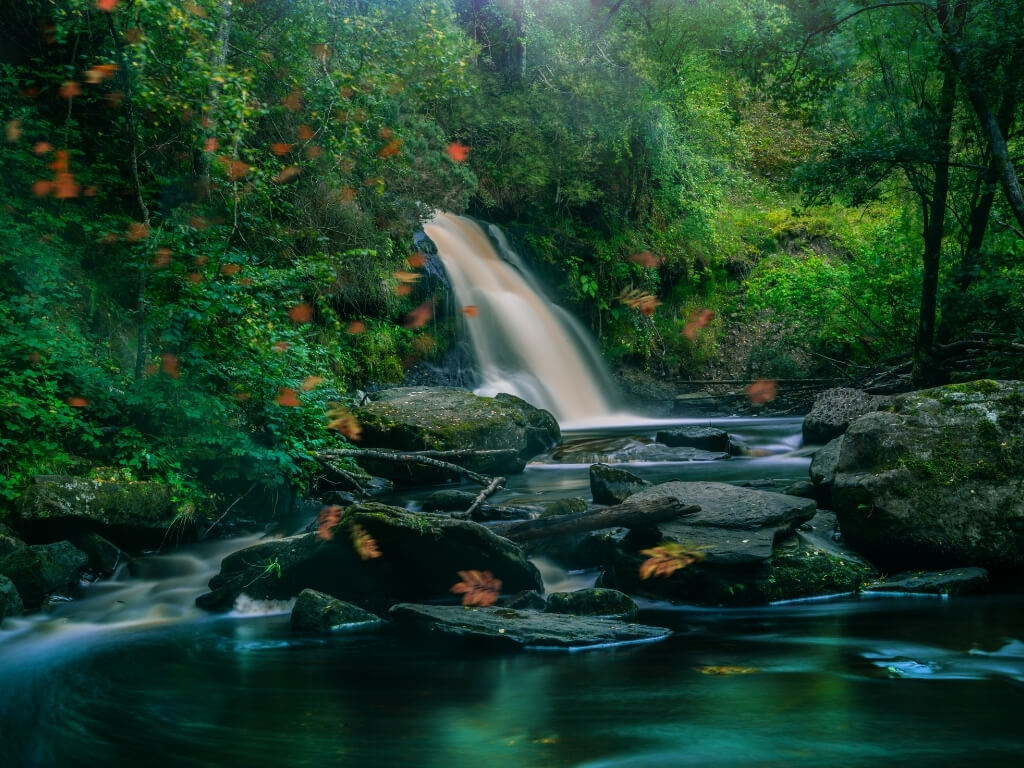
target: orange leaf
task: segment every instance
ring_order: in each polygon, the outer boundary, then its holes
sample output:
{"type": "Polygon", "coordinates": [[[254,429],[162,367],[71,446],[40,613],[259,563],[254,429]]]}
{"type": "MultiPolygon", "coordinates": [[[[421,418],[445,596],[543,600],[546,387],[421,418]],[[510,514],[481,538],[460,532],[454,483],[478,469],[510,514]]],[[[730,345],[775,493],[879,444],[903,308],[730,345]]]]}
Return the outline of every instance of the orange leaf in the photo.
{"type": "Polygon", "coordinates": [[[288,388],[281,388],[275,400],[276,404],[286,407],[296,407],[300,405],[300,402],[294,389],[288,388]]]}
{"type": "Polygon", "coordinates": [[[221,273],[229,276],[237,274],[241,269],[241,265],[234,263],[226,263],[221,265],[220,270],[221,273]]]}
{"type": "Polygon", "coordinates": [[[466,162],[470,153],[470,147],[458,142],[451,142],[446,149],[447,153],[452,160],[458,163],[466,162]]]}
{"type": "Polygon", "coordinates": [[[307,303],[300,303],[289,310],[288,315],[293,322],[300,323],[305,323],[310,321],[312,317],[313,311],[312,307],[307,303]]]}
{"type": "Polygon", "coordinates": [[[204,142],[204,152],[215,152],[218,148],[218,142],[217,138],[213,137],[208,137],[204,142]]]}
{"type": "Polygon", "coordinates": [[[357,442],[361,436],[361,426],[355,416],[350,413],[346,408],[338,404],[334,404],[327,412],[329,422],[325,428],[335,430],[349,439],[357,442]]]}
{"type": "Polygon", "coordinates": [[[351,539],[354,546],[361,559],[366,560],[378,558],[382,556],[375,539],[359,525],[353,523],[350,533],[351,539]]]}
{"type": "Polygon", "coordinates": [[[403,327],[411,329],[421,327],[431,320],[433,313],[433,299],[429,299],[422,303],[406,315],[402,323],[403,327]]]}
{"type": "Polygon", "coordinates": [[[300,168],[294,164],[283,168],[273,179],[274,182],[279,183],[285,183],[298,176],[300,172],[300,168]]]}
{"type": "Polygon", "coordinates": [[[449,588],[452,593],[463,595],[462,604],[466,606],[476,605],[481,606],[493,605],[497,600],[500,594],[502,584],[501,580],[495,578],[490,571],[483,571],[470,570],[457,572],[461,580],[449,588]]]}
{"type": "Polygon", "coordinates": [[[114,11],[119,1],[120,0],[96,0],[96,6],[99,10],[110,13],[114,11]]]}
{"type": "Polygon", "coordinates": [[[470,318],[477,317],[479,313],[478,307],[474,305],[466,305],[461,310],[463,314],[470,318]]]}
{"type": "Polygon", "coordinates": [[[48,142],[41,141],[34,144],[31,151],[37,156],[41,156],[50,152],[53,150],[53,145],[48,142]]]}
{"type": "Polygon", "coordinates": [[[69,171],[69,163],[70,155],[67,150],[57,150],[54,154],[54,159],[48,166],[57,173],[65,173],[69,171]]]}
{"type": "Polygon", "coordinates": [[[348,333],[353,334],[360,334],[366,331],[366,326],[364,322],[358,321],[353,321],[348,324],[346,329],[348,333]]]}
{"type": "Polygon", "coordinates": [[[167,375],[173,378],[179,378],[180,376],[179,360],[174,354],[166,353],[161,356],[161,370],[167,375]]]}
{"type": "Polygon", "coordinates": [[[237,391],[232,395],[235,400],[240,401],[246,401],[251,399],[251,393],[244,391],[237,391]]]}
{"type": "Polygon", "coordinates": [[[297,131],[297,135],[300,140],[304,141],[308,141],[312,139],[314,135],[314,132],[311,127],[305,124],[303,124],[298,127],[297,131]]]}
{"type": "Polygon", "coordinates": [[[165,267],[169,264],[172,258],[172,251],[168,248],[162,247],[157,249],[151,262],[151,266],[157,269],[165,267]]]}
{"type": "Polygon", "coordinates": [[[22,135],[22,121],[18,119],[12,119],[6,123],[5,132],[6,140],[11,143],[19,141],[22,135]]]}
{"type": "Polygon", "coordinates": [[[316,159],[322,154],[323,150],[319,146],[315,145],[307,146],[304,152],[304,156],[308,159],[316,159]]]}
{"type": "Polygon", "coordinates": [[[340,190],[338,197],[341,203],[350,203],[354,201],[357,195],[356,190],[350,187],[347,187],[340,190]]]}
{"type": "Polygon", "coordinates": [[[136,242],[148,238],[149,234],[149,227],[147,224],[140,222],[133,222],[129,227],[125,236],[129,242],[136,242]]]}
{"type": "Polygon", "coordinates": [[[234,159],[228,156],[221,156],[219,160],[226,166],[227,174],[230,180],[236,181],[244,177],[249,171],[252,166],[240,160],[234,159]]]}
{"type": "Polygon", "coordinates": [[[404,271],[397,271],[392,274],[399,282],[411,284],[416,282],[422,278],[422,274],[420,273],[404,271]]]}
{"type": "Polygon", "coordinates": [[[335,505],[322,507],[317,519],[317,537],[328,541],[333,539],[334,533],[333,529],[340,521],[342,507],[335,505]]]}
{"type": "Polygon", "coordinates": [[[285,341],[277,341],[272,345],[272,349],[276,352],[280,354],[286,352],[290,347],[292,343],[285,341]]]}
{"type": "Polygon", "coordinates": [[[188,273],[187,278],[191,284],[199,284],[202,280],[202,275],[197,272],[188,273]]]}
{"type": "Polygon", "coordinates": [[[662,259],[656,256],[649,251],[645,251],[640,253],[632,254],[629,258],[630,260],[647,268],[656,268],[661,265],[662,259]]]}
{"type": "Polygon", "coordinates": [[[301,90],[294,90],[282,99],[282,103],[289,111],[297,111],[301,109],[303,105],[303,98],[301,90]]]}
{"type": "Polygon", "coordinates": [[[59,199],[68,199],[77,197],[80,191],[80,186],[76,183],[73,175],[69,173],[58,173],[55,180],[53,187],[54,196],[59,199]]]}
{"type": "Polygon", "coordinates": [[[425,266],[426,262],[426,256],[422,253],[418,252],[412,254],[407,258],[407,262],[410,268],[421,268],[425,266]]]}
{"type": "Polygon", "coordinates": [[[67,403],[70,407],[77,408],[83,408],[89,406],[89,400],[83,397],[78,396],[74,396],[67,399],[67,403]]]}
{"type": "Polygon", "coordinates": [[[396,294],[400,296],[406,296],[412,293],[413,289],[412,285],[404,284],[399,284],[395,290],[396,294]]]}
{"type": "Polygon", "coordinates": [[[777,385],[776,381],[767,379],[761,379],[750,384],[745,391],[751,403],[760,405],[768,403],[777,396],[777,385]]]}
{"type": "Polygon", "coordinates": [[[62,85],[59,91],[60,98],[71,99],[81,95],[82,91],[79,83],[75,81],[65,81],[62,85]]]}
{"type": "Polygon", "coordinates": [[[402,139],[393,139],[386,144],[378,153],[377,158],[384,159],[396,156],[400,154],[403,141],[402,139]]]}
{"type": "Polygon", "coordinates": [[[303,381],[300,388],[304,391],[310,391],[323,382],[325,379],[319,376],[308,376],[303,381]]]}
{"type": "Polygon", "coordinates": [[[32,184],[32,191],[35,196],[40,197],[45,197],[50,193],[53,187],[53,182],[46,180],[38,180],[32,184]]]}
{"type": "Polygon", "coordinates": [[[663,577],[669,577],[676,571],[704,559],[704,553],[698,550],[688,549],[675,542],[667,542],[664,544],[650,549],[640,550],[641,554],[648,555],[648,559],[642,563],[639,569],[640,578],[645,580],[654,576],[663,577]]]}
{"type": "Polygon", "coordinates": [[[273,153],[278,156],[282,156],[291,151],[292,145],[288,143],[278,142],[270,144],[270,148],[273,153]]]}
{"type": "Polygon", "coordinates": [[[186,2],[184,6],[186,10],[200,18],[206,18],[208,14],[207,14],[206,10],[191,1],[186,2]]]}

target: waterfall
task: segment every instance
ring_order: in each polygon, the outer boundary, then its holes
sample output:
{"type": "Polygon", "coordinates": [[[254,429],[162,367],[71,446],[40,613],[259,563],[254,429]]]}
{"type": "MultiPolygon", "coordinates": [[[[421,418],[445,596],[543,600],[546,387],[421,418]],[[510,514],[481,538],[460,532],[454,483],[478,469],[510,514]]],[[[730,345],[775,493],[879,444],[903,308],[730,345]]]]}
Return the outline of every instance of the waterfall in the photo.
{"type": "Polygon", "coordinates": [[[439,212],[423,229],[436,246],[460,308],[475,307],[477,311],[465,320],[482,382],[476,393],[490,395],[505,392],[516,395],[536,406],[549,410],[563,426],[607,418],[617,407],[613,382],[589,334],[576,319],[545,296],[540,286],[497,227],[491,227],[491,237],[469,218],[439,212]]]}

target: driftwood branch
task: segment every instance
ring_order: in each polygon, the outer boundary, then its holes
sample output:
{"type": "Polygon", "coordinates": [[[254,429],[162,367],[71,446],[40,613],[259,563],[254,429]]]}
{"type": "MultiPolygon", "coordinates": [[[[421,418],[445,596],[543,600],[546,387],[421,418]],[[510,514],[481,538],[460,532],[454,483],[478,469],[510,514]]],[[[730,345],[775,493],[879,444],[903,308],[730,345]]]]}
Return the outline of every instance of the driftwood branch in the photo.
{"type": "Polygon", "coordinates": [[[347,483],[357,491],[360,495],[365,496],[366,492],[364,488],[357,478],[355,474],[344,469],[323,456],[319,455],[315,458],[321,466],[322,466],[337,478],[347,483]]]}
{"type": "Polygon", "coordinates": [[[642,502],[628,502],[598,510],[533,520],[496,524],[488,527],[492,532],[514,541],[524,541],[554,535],[583,532],[618,526],[633,527],[662,521],[699,512],[701,508],[696,505],[687,505],[675,498],[669,497],[642,502]]]}
{"type": "Polygon", "coordinates": [[[487,452],[456,451],[448,452],[433,451],[415,452],[402,452],[383,449],[339,449],[320,452],[316,458],[329,460],[333,458],[368,458],[399,463],[410,463],[421,464],[450,472],[465,477],[487,487],[492,482],[492,478],[457,465],[434,457],[436,455],[465,456],[487,452]]]}
{"type": "Polygon", "coordinates": [[[506,478],[502,477],[494,477],[491,481],[476,497],[468,509],[464,513],[460,513],[457,517],[471,519],[472,515],[483,503],[486,499],[504,485],[506,478]]]}

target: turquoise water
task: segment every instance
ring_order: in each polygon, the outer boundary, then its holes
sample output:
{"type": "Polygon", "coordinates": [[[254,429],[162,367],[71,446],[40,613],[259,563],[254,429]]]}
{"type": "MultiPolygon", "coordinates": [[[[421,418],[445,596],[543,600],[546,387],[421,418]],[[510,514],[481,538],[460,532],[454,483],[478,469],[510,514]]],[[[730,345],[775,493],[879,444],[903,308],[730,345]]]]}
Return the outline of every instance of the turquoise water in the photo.
{"type": "MultiPolygon", "coordinates": [[[[797,603],[742,610],[706,610],[647,604],[641,618],[675,628],[676,634],[660,644],[580,653],[489,654],[471,646],[434,645],[384,632],[313,639],[292,637],[286,614],[255,605],[256,615],[206,616],[190,605],[224,553],[251,540],[206,545],[144,561],[140,573],[88,588],[82,598],[44,617],[6,623],[0,634],[0,766],[422,766],[482,768],[486,766],[959,766],[1018,765],[1024,752],[1024,598],[865,598],[797,603]]],[[[807,458],[793,451],[793,426],[767,420],[747,437],[769,454],[761,458],[676,466],[630,467],[651,479],[797,479],[806,476],[807,458]]],[[[586,468],[537,467],[515,480],[505,499],[541,499],[586,492],[586,468]]]]}

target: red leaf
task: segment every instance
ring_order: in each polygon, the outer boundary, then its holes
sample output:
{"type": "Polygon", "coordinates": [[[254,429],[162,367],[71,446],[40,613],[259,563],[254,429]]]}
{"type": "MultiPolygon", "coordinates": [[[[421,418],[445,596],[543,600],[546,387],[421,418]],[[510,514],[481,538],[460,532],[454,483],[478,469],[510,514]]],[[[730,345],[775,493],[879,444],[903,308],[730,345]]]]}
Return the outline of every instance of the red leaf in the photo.
{"type": "Polygon", "coordinates": [[[300,402],[294,389],[288,388],[281,388],[275,400],[276,404],[286,407],[298,407],[300,402]]]}
{"type": "Polygon", "coordinates": [[[446,149],[447,153],[453,161],[460,163],[464,162],[468,159],[470,152],[470,147],[458,142],[451,142],[446,149]]]}
{"type": "Polygon", "coordinates": [[[96,6],[99,10],[110,13],[114,11],[119,1],[120,0],[96,0],[96,6]]]}

